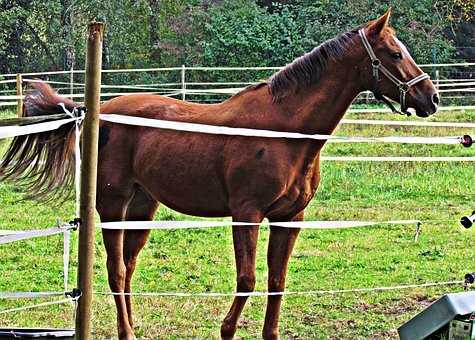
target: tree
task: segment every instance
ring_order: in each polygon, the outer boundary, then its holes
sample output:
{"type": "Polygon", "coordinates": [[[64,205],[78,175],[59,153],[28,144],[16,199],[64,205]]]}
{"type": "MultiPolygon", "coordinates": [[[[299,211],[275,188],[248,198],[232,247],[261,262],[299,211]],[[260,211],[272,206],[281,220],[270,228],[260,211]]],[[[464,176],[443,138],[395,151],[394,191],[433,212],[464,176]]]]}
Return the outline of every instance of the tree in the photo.
{"type": "Polygon", "coordinates": [[[160,64],[160,11],[161,5],[160,7],[161,0],[149,0],[150,13],[149,18],[149,36],[150,46],[151,50],[150,57],[152,63],[160,64]]]}

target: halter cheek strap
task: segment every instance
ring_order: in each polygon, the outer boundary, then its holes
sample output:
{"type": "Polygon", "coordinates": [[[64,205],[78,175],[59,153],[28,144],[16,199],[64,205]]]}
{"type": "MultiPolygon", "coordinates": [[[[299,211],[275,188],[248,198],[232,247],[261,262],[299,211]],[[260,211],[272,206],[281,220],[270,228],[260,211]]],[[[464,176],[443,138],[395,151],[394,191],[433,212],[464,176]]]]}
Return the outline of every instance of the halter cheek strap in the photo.
{"type": "Polygon", "coordinates": [[[364,32],[364,29],[360,29],[358,33],[367,52],[371,60],[373,72],[373,89],[372,91],[376,99],[383,102],[395,113],[410,115],[411,114],[407,111],[406,100],[406,94],[413,86],[422,81],[430,78],[428,74],[423,73],[409,81],[405,82],[401,81],[384,66],[375,54],[364,32]],[[400,110],[396,109],[389,99],[382,94],[379,87],[379,80],[380,82],[379,72],[383,73],[385,76],[397,86],[400,92],[400,110]]]}

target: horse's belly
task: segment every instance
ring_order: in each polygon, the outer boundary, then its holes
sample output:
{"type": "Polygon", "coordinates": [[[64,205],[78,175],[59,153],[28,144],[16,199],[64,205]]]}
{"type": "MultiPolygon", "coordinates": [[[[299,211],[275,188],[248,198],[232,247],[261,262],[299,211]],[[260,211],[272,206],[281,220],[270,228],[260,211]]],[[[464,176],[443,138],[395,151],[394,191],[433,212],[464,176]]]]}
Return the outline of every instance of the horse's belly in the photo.
{"type": "Polygon", "coordinates": [[[159,201],[179,212],[192,215],[214,217],[230,215],[227,196],[222,177],[222,166],[220,166],[221,144],[218,136],[206,136],[206,139],[193,136],[178,136],[184,138],[178,138],[176,133],[169,133],[167,138],[159,138],[155,147],[151,151],[144,150],[138,152],[134,166],[137,179],[142,186],[159,201]]]}
{"type": "Polygon", "coordinates": [[[197,216],[214,217],[226,216],[230,215],[229,209],[227,205],[227,198],[220,185],[209,179],[201,176],[196,176],[192,179],[172,179],[158,175],[152,180],[144,180],[144,186],[157,200],[176,211],[186,214],[197,216]]]}

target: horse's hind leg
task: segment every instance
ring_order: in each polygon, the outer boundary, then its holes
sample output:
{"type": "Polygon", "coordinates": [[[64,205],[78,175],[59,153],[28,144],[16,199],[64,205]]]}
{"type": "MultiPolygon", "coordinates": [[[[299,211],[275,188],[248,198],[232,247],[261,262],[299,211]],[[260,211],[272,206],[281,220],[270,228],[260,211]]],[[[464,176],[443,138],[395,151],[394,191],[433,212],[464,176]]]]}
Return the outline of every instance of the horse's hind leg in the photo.
{"type": "MultiPolygon", "coordinates": [[[[268,292],[283,292],[285,288],[285,280],[287,272],[288,261],[291,254],[300,229],[275,227],[271,227],[268,249],[267,261],[268,263],[268,292]]],[[[278,295],[276,296],[268,296],[265,320],[263,331],[263,338],[267,340],[275,340],[279,339],[279,331],[278,326],[282,296],[278,295]]],[[[289,220],[295,221],[299,221],[303,220],[303,212],[289,220]]]]}
{"type": "MultiPolygon", "coordinates": [[[[259,226],[238,226],[233,228],[233,240],[235,252],[235,257],[237,273],[237,292],[253,292],[255,285],[255,270],[256,248],[258,237],[258,230],[259,226]]],[[[221,328],[221,337],[224,339],[232,339],[236,331],[238,319],[243,309],[248,297],[240,297],[236,296],[228,313],[223,321],[221,328]]],[[[262,214],[256,211],[250,212],[241,212],[233,215],[233,221],[259,223],[263,220],[262,214]]]]}
{"type": "MultiPolygon", "coordinates": [[[[139,253],[146,243],[151,230],[125,230],[123,249],[123,254],[126,271],[125,282],[125,293],[131,293],[131,281],[136,265],[137,258],[139,253]]],[[[135,194],[127,209],[126,218],[127,221],[144,221],[153,220],[156,211],[158,207],[158,202],[154,200],[147,194],[143,190],[139,188],[135,194]]],[[[129,323],[131,327],[133,327],[133,323],[131,299],[130,295],[126,295],[125,298],[129,323]]]]}
{"type": "MultiPolygon", "coordinates": [[[[104,243],[107,255],[107,267],[109,284],[110,288],[113,293],[123,293],[125,285],[125,276],[126,270],[123,257],[123,242],[124,230],[114,230],[102,229],[104,243]]],[[[131,189],[130,192],[121,192],[117,191],[113,194],[109,193],[105,194],[98,190],[97,208],[102,222],[121,221],[124,219],[126,208],[133,193],[131,189]]],[[[116,303],[119,339],[129,340],[134,338],[133,331],[129,323],[125,299],[124,295],[114,295],[115,305],[116,303]]]]}

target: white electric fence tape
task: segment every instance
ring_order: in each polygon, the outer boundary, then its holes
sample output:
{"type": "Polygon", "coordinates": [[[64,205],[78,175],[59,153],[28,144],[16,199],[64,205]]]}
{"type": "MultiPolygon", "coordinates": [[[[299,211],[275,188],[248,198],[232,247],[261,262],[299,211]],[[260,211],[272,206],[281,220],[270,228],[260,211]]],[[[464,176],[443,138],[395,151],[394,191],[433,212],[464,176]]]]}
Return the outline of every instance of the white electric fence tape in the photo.
{"type": "Polygon", "coordinates": [[[0,237],[5,235],[9,235],[18,233],[17,231],[9,230],[0,230],[0,237]]]}
{"type": "Polygon", "coordinates": [[[22,307],[3,310],[0,310],[0,314],[4,314],[12,312],[18,312],[32,309],[36,308],[62,304],[69,303],[73,303],[77,301],[77,299],[73,298],[66,298],[61,300],[55,301],[46,302],[38,304],[22,307]]]}
{"type": "MultiPolygon", "coordinates": [[[[347,113],[391,113],[390,109],[379,107],[381,108],[361,109],[355,109],[357,108],[347,110],[347,113]]],[[[458,111],[471,110],[475,109],[475,105],[462,105],[458,106],[443,106],[438,108],[438,111],[458,111]]]]}
{"type": "Polygon", "coordinates": [[[44,237],[59,234],[69,230],[76,227],[69,225],[58,226],[46,229],[35,230],[21,231],[16,231],[12,233],[4,234],[0,234],[0,244],[4,244],[13,242],[23,240],[40,237],[44,237]]]}
{"type": "Polygon", "coordinates": [[[71,117],[75,119],[75,195],[76,199],[75,206],[76,217],[78,217],[80,213],[80,179],[81,162],[80,139],[81,131],[80,126],[85,116],[78,116],[78,112],[76,108],[70,111],[66,108],[64,103],[57,103],[63,109],[64,113],[71,117]]]}
{"type": "Polygon", "coordinates": [[[60,296],[64,296],[66,292],[0,292],[0,299],[23,299],[42,298],[55,297],[60,296]]]}
{"type": "Polygon", "coordinates": [[[64,119],[27,125],[19,126],[20,125],[8,126],[0,126],[0,139],[13,137],[43,132],[55,130],[59,128],[63,125],[72,122],[76,120],[76,118],[67,118],[69,119],[64,119]]]}
{"type": "Polygon", "coordinates": [[[138,221],[104,222],[100,223],[99,227],[103,229],[121,229],[128,230],[157,229],[165,230],[182,229],[195,229],[212,228],[230,226],[240,226],[244,227],[255,226],[270,226],[288,228],[317,229],[341,229],[361,227],[381,225],[412,225],[422,222],[417,220],[400,220],[398,221],[384,221],[380,222],[376,221],[304,221],[282,222],[272,222],[254,223],[244,222],[222,221],[138,221]]]}
{"type": "Polygon", "coordinates": [[[71,233],[70,230],[68,230],[64,232],[63,237],[63,281],[64,291],[66,292],[68,291],[69,271],[70,248],[71,233]]]}
{"type": "Polygon", "coordinates": [[[415,156],[411,157],[388,156],[386,157],[350,156],[321,156],[321,161],[337,161],[346,162],[350,161],[359,162],[475,162],[475,157],[419,157],[415,156]]]}
{"type": "Polygon", "coordinates": [[[442,127],[465,128],[475,128],[475,123],[463,122],[434,122],[412,121],[403,120],[405,121],[386,120],[376,120],[354,119],[342,119],[341,122],[343,124],[350,124],[373,125],[396,126],[408,126],[431,127],[442,127]]]}
{"type": "Polygon", "coordinates": [[[192,293],[170,292],[139,292],[135,293],[99,292],[93,292],[97,295],[127,296],[150,297],[227,297],[231,296],[248,297],[277,296],[297,296],[328,295],[332,295],[348,293],[365,293],[386,291],[421,288],[464,284],[464,281],[456,281],[438,282],[419,284],[405,285],[381,287],[357,288],[350,289],[328,290],[298,291],[268,292],[245,292],[223,293],[192,293]]]}
{"type": "Polygon", "coordinates": [[[112,114],[100,114],[100,120],[116,123],[139,126],[158,128],[171,130],[223,135],[274,138],[304,139],[321,140],[327,140],[330,142],[348,142],[369,143],[373,142],[388,143],[432,144],[443,144],[450,145],[461,144],[461,137],[348,137],[328,135],[316,134],[311,135],[298,133],[244,128],[238,128],[183,122],[172,121],[120,115],[112,114]]]}

